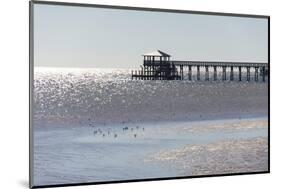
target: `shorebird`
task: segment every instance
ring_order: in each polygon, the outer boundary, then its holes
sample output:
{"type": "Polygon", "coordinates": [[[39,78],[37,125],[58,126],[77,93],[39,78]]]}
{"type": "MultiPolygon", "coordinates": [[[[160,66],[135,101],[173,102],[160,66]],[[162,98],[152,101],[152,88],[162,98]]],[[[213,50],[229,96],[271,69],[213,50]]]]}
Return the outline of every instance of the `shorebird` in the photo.
{"type": "Polygon", "coordinates": [[[101,128],[100,130],[99,128],[98,131],[101,135],[102,131],[101,128]]]}

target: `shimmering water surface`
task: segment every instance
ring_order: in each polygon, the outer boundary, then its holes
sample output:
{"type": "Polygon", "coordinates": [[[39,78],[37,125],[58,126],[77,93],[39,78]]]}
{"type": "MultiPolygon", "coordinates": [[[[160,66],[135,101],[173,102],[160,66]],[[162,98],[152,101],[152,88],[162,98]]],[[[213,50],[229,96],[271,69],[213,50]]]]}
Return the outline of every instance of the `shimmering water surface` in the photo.
{"type": "Polygon", "coordinates": [[[35,70],[34,91],[34,116],[35,120],[66,122],[72,123],[75,121],[86,124],[89,118],[94,123],[112,123],[167,120],[199,120],[212,118],[217,119],[230,117],[267,115],[267,83],[259,82],[213,82],[166,81],[151,81],[131,80],[129,70],[95,69],[47,69],[40,68],[35,70]]]}

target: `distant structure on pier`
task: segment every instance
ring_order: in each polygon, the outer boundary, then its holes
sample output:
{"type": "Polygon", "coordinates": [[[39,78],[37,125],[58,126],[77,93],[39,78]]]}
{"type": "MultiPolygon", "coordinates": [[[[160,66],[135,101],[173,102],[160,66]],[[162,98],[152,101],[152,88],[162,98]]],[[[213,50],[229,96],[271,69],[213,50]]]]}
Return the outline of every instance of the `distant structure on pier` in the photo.
{"type": "Polygon", "coordinates": [[[222,80],[224,81],[228,80],[227,73],[229,71],[229,80],[232,81],[234,80],[234,70],[238,71],[238,80],[242,82],[242,74],[243,70],[246,70],[246,77],[247,81],[251,80],[250,72],[251,74],[251,69],[254,69],[254,80],[259,82],[259,75],[262,81],[265,81],[265,78],[268,73],[268,63],[244,62],[232,62],[210,61],[182,61],[170,60],[171,55],[159,50],[149,53],[143,54],[143,65],[141,66],[141,70],[132,70],[132,79],[149,80],[184,80],[184,68],[188,68],[188,80],[192,81],[192,68],[196,68],[197,72],[196,79],[201,81],[200,73],[201,73],[200,69],[203,68],[205,75],[204,79],[209,82],[210,78],[209,70],[212,69],[213,71],[213,77],[212,77],[214,81],[218,80],[218,71],[220,70],[222,73],[222,80]]]}
{"type": "Polygon", "coordinates": [[[174,80],[181,79],[181,78],[178,73],[176,66],[171,63],[170,59],[170,55],[159,50],[156,51],[144,54],[143,55],[143,66],[141,66],[141,70],[133,72],[132,74],[132,78],[138,79],[149,80],[174,80]]]}

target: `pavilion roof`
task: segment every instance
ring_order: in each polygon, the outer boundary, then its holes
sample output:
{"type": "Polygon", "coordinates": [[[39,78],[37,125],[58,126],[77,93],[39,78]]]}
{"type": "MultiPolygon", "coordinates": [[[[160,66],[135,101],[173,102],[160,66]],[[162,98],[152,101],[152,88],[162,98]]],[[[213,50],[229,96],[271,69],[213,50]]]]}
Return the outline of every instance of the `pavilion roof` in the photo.
{"type": "Polygon", "coordinates": [[[172,56],[162,51],[158,50],[148,53],[143,54],[143,56],[147,56],[162,57],[170,57],[172,56]]]}

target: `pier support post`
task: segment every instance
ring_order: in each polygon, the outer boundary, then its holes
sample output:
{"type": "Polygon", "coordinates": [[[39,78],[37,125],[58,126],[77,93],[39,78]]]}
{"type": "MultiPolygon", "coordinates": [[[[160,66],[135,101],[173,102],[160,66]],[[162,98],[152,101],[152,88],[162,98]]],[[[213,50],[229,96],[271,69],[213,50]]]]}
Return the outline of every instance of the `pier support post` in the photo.
{"type": "Polygon", "coordinates": [[[197,66],[197,79],[199,82],[200,78],[200,66],[197,66]]]}
{"type": "Polygon", "coordinates": [[[150,74],[151,80],[155,79],[154,78],[154,77],[153,73],[154,75],[153,68],[151,65],[150,70],[151,71],[150,74]]]}
{"type": "Polygon", "coordinates": [[[148,79],[146,77],[146,72],[147,74],[146,70],[146,66],[144,66],[143,75],[144,80],[148,79]]]}
{"type": "Polygon", "coordinates": [[[151,67],[150,65],[148,68],[147,66],[147,80],[150,80],[150,75],[151,71],[150,73],[151,67]]]}
{"type": "Polygon", "coordinates": [[[250,81],[250,67],[248,65],[247,70],[247,81],[250,81]]]}
{"type": "Polygon", "coordinates": [[[149,68],[151,67],[146,67],[146,79],[149,80],[150,79],[149,76],[149,68]]]}
{"type": "Polygon", "coordinates": [[[214,81],[218,80],[217,79],[217,66],[214,66],[214,81]]]}
{"type": "Polygon", "coordinates": [[[147,66],[145,66],[144,69],[144,80],[147,80],[147,66]]]}
{"type": "Polygon", "coordinates": [[[180,72],[181,80],[185,79],[184,78],[183,73],[183,65],[180,65],[180,72]]]}
{"type": "Polygon", "coordinates": [[[156,71],[154,66],[152,67],[153,75],[153,80],[158,79],[156,78],[157,76],[156,71]]]}
{"type": "Polygon", "coordinates": [[[160,60],[159,74],[159,80],[162,80],[162,65],[160,60]]]}
{"type": "Polygon", "coordinates": [[[265,82],[265,67],[263,65],[262,70],[262,81],[265,82]]]}
{"type": "Polygon", "coordinates": [[[205,80],[208,81],[209,81],[209,70],[208,66],[205,66],[205,80]]]}
{"type": "Polygon", "coordinates": [[[192,66],[190,64],[188,67],[188,78],[190,82],[192,79],[192,66]]]}
{"type": "Polygon", "coordinates": [[[241,66],[238,67],[239,71],[239,81],[242,81],[242,77],[241,66]]]}
{"type": "Polygon", "coordinates": [[[230,81],[233,81],[234,79],[233,66],[231,66],[230,75],[230,81]]]}
{"type": "Polygon", "coordinates": [[[148,69],[148,80],[151,80],[151,66],[149,66],[148,69]]]}
{"type": "Polygon", "coordinates": [[[226,66],[221,67],[223,68],[222,79],[224,82],[226,79],[226,66]]]}
{"type": "Polygon", "coordinates": [[[258,73],[259,67],[255,67],[255,80],[257,83],[258,79],[258,73]]]}

